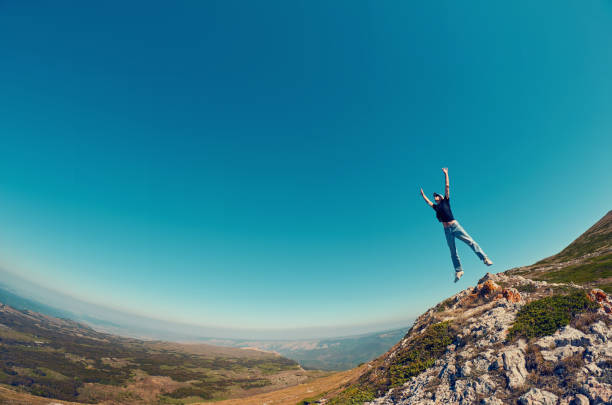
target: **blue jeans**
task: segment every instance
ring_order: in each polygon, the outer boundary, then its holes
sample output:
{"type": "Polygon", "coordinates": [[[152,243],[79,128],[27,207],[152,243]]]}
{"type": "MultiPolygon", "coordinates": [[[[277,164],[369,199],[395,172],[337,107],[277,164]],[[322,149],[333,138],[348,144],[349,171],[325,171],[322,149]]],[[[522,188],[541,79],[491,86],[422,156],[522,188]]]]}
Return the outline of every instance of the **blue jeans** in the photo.
{"type": "Polygon", "coordinates": [[[445,234],[450,251],[453,264],[456,272],[462,271],[460,260],[456,250],[455,238],[456,238],[464,242],[471,247],[480,260],[484,261],[486,259],[486,255],[479,246],[465,230],[461,226],[458,221],[456,221],[448,227],[444,227],[445,234]]]}

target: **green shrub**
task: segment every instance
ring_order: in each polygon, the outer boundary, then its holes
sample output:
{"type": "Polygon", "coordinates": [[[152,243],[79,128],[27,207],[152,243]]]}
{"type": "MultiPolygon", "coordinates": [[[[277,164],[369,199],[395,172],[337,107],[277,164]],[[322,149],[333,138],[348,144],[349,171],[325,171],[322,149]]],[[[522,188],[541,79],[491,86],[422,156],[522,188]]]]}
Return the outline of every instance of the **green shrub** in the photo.
{"type": "Polygon", "coordinates": [[[374,400],[375,396],[373,390],[355,385],[353,385],[342,392],[336,397],[327,402],[328,405],[360,405],[365,402],[374,400]]]}
{"type": "Polygon", "coordinates": [[[322,395],[317,395],[319,396],[304,399],[297,403],[296,405],[314,405],[319,404],[319,400],[321,399],[322,395]]]}
{"type": "Polygon", "coordinates": [[[594,311],[600,306],[588,299],[584,291],[578,291],[568,295],[555,295],[536,300],[529,303],[519,310],[513,325],[509,330],[507,336],[507,340],[513,340],[519,337],[533,338],[551,335],[560,328],[569,324],[572,318],[581,313],[594,311]]]}
{"type": "Polygon", "coordinates": [[[395,361],[391,366],[389,370],[389,374],[391,386],[400,386],[410,378],[419,374],[434,364],[435,360],[443,354],[447,346],[452,343],[453,339],[450,327],[450,321],[445,321],[430,326],[420,335],[415,337],[405,350],[399,353],[395,361]]]}

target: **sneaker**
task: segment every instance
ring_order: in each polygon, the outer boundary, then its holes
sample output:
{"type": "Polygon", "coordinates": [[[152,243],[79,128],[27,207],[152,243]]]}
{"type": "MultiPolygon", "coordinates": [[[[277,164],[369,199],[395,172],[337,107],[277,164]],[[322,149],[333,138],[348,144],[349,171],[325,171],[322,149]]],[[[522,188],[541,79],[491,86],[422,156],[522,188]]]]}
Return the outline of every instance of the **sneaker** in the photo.
{"type": "Polygon", "coordinates": [[[488,267],[489,266],[493,265],[493,263],[487,256],[484,261],[484,265],[485,263],[488,267]]]}
{"type": "Polygon", "coordinates": [[[459,281],[459,279],[463,276],[464,272],[464,271],[460,270],[462,271],[455,272],[455,279],[454,281],[455,283],[459,281]]]}

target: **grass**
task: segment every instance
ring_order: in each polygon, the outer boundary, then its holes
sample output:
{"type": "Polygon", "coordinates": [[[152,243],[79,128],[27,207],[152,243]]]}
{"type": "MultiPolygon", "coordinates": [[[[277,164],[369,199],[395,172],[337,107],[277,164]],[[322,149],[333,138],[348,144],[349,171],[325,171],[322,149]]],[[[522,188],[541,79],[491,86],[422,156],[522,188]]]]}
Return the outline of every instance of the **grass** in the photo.
{"type": "Polygon", "coordinates": [[[576,241],[571,244],[558,254],[550,258],[542,260],[535,264],[544,264],[569,260],[577,258],[589,253],[591,253],[602,247],[609,245],[611,241],[610,233],[599,233],[601,234],[586,235],[577,239],[576,241]]]}
{"type": "Polygon", "coordinates": [[[587,312],[592,312],[599,308],[598,304],[593,302],[588,299],[585,292],[578,291],[568,295],[554,295],[530,302],[520,309],[517,315],[513,325],[508,331],[507,338],[509,341],[514,340],[520,337],[533,338],[551,335],[560,328],[569,324],[571,320],[579,314],[587,312]]]}
{"type": "Polygon", "coordinates": [[[579,284],[583,284],[597,281],[604,278],[612,277],[612,253],[594,258],[585,263],[567,267],[554,271],[547,272],[541,276],[541,279],[545,281],[556,282],[564,282],[562,283],[573,282],[579,284]]]}

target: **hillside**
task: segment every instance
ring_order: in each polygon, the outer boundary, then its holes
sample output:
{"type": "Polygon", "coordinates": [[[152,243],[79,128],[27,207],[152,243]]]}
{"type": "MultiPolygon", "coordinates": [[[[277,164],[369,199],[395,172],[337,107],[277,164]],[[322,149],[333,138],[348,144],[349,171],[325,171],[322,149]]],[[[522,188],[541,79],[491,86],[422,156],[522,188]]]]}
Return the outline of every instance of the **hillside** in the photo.
{"type": "Polygon", "coordinates": [[[556,255],[546,258],[532,265],[509,270],[507,273],[513,275],[521,275],[530,279],[554,282],[576,283],[584,286],[601,288],[608,293],[612,293],[612,211],[609,211],[606,215],[569,245],[556,255]]]}
{"type": "MultiPolygon", "coordinates": [[[[275,390],[304,382],[326,373],[304,370],[294,361],[272,353],[200,344],[184,344],[161,342],[151,342],[105,334],[73,321],[47,316],[31,311],[20,311],[0,303],[0,386],[44,397],[83,403],[119,403],[144,404],[164,402],[177,404],[186,401],[234,398],[275,390]]],[[[18,402],[11,391],[0,390],[0,403],[32,403],[28,398],[18,402]]]]}
{"type": "Polygon", "coordinates": [[[370,404],[494,404],[612,404],[612,297],[597,287],[609,289],[611,283],[610,262],[612,250],[612,212],[610,212],[560,253],[532,265],[497,274],[488,274],[479,281],[477,286],[468,288],[442,302],[419,317],[408,333],[389,351],[366,365],[366,371],[351,381],[303,403],[335,405],[370,404]]]}

